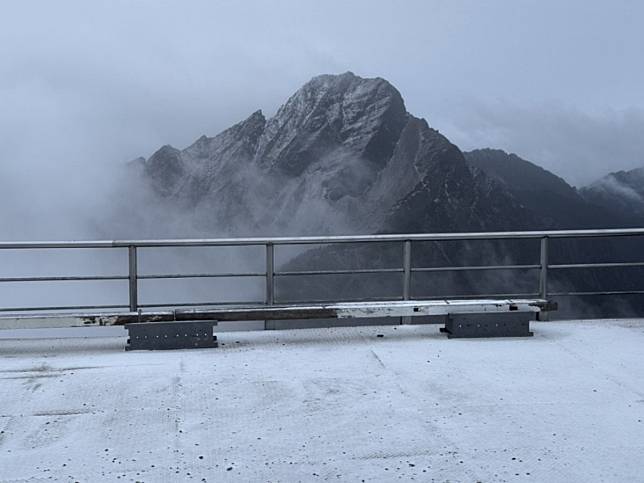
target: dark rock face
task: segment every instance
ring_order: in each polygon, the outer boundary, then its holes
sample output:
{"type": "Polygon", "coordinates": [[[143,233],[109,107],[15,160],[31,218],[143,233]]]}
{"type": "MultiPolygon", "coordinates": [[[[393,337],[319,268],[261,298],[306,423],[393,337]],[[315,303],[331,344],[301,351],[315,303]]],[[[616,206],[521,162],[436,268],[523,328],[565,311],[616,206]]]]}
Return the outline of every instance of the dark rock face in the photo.
{"type": "MultiPolygon", "coordinates": [[[[517,200],[545,224],[543,228],[558,229],[611,228],[635,226],[641,226],[644,221],[644,210],[640,211],[644,197],[644,169],[611,174],[588,187],[577,190],[555,175],[515,155],[498,150],[485,149],[464,153],[473,170],[480,170],[504,185],[517,200]]],[[[550,258],[556,263],[610,262],[641,261],[641,237],[626,237],[622,239],[608,238],[551,241],[550,246],[550,258]]],[[[550,279],[551,291],[591,292],[595,291],[640,290],[643,271],[637,268],[624,270],[584,269],[570,270],[552,273],[550,279]]],[[[602,314],[607,315],[637,313],[644,309],[642,298],[632,297],[600,297],[568,298],[559,299],[561,313],[569,312],[573,316],[580,316],[581,311],[586,311],[590,315],[602,314]]]]}
{"type": "Polygon", "coordinates": [[[387,221],[393,231],[408,231],[412,232],[427,231],[473,231],[523,229],[541,225],[541,221],[517,202],[514,196],[504,186],[482,172],[470,170],[462,153],[453,145],[446,145],[436,151],[433,143],[429,143],[429,159],[423,176],[410,192],[395,205],[394,211],[387,221]]]}
{"type": "Polygon", "coordinates": [[[255,158],[260,165],[269,167],[292,177],[301,175],[304,171],[329,156],[349,156],[367,161],[376,170],[383,167],[388,160],[407,120],[407,115],[402,97],[392,85],[382,79],[362,79],[349,72],[338,76],[325,75],[314,78],[291,97],[268,123],[255,158]]]}
{"type": "Polygon", "coordinates": [[[182,151],[164,146],[145,162],[145,176],[155,192],[168,202],[199,214],[198,218],[205,227],[225,228],[227,234],[283,234],[430,231],[468,230],[526,225],[534,219],[504,186],[480,172],[473,174],[460,150],[426,122],[407,113],[400,93],[383,78],[363,79],[349,72],[339,75],[324,75],[314,78],[299,90],[268,120],[258,111],[242,122],[212,138],[204,136],[182,151]]]}
{"type": "Polygon", "coordinates": [[[165,145],[153,154],[150,158],[144,165],[144,173],[150,180],[152,185],[159,195],[166,197],[175,193],[180,187],[180,182],[185,173],[185,169],[181,160],[181,152],[169,145],[165,145]]]}
{"type": "Polygon", "coordinates": [[[603,205],[583,195],[585,190],[579,191],[554,174],[514,154],[508,154],[501,150],[489,149],[482,149],[464,153],[468,162],[473,169],[482,171],[499,182],[518,200],[520,204],[536,215],[543,224],[531,225],[536,228],[562,229],[603,228],[629,225],[623,216],[617,215],[607,204],[603,205]]]}

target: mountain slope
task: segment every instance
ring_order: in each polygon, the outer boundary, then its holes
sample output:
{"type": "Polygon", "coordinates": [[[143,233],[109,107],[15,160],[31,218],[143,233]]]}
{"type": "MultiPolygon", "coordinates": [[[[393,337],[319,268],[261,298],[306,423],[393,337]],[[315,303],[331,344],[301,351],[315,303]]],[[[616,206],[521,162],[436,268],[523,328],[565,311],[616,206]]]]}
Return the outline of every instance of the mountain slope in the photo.
{"type": "MultiPolygon", "coordinates": [[[[349,73],[316,77],[302,87],[268,120],[260,111],[212,138],[203,136],[184,150],[165,145],[145,161],[131,163],[141,183],[150,189],[138,198],[140,211],[150,216],[129,216],[150,224],[168,236],[187,236],[189,223],[203,236],[286,235],[403,232],[451,232],[619,226],[623,218],[610,208],[601,206],[554,175],[518,157],[498,151],[482,150],[465,154],[424,120],[407,113],[401,94],[384,79],[365,79],[349,73]],[[166,229],[179,218],[181,222],[175,233],[166,229]]],[[[416,267],[497,264],[535,264],[538,260],[538,241],[481,241],[469,243],[414,243],[412,264],[416,267]]],[[[420,295],[447,296],[458,294],[533,294],[538,287],[534,269],[529,276],[504,275],[502,271],[479,270],[475,272],[420,272],[413,276],[420,295]]],[[[386,296],[401,295],[401,274],[392,271],[387,277],[328,276],[308,282],[280,276],[276,290],[279,300],[386,296]]],[[[402,262],[401,246],[390,243],[386,246],[342,246],[311,249],[279,265],[286,270],[390,267],[399,268],[402,262]]],[[[580,259],[618,261],[639,253],[639,246],[617,247],[606,240],[551,244],[551,258],[569,263],[580,259]]],[[[562,290],[614,290],[619,284],[635,282],[637,277],[563,273],[550,284],[562,290]]]]}
{"type": "Polygon", "coordinates": [[[144,162],[144,179],[159,199],[192,213],[205,230],[219,234],[283,234],[463,230],[510,227],[537,221],[504,186],[480,173],[472,173],[460,150],[425,121],[407,113],[401,94],[383,78],[365,79],[348,72],[340,75],[323,75],[314,78],[300,89],[268,120],[259,110],[244,121],[213,137],[203,136],[183,151],[165,145],[144,162]]]}
{"type": "Polygon", "coordinates": [[[627,171],[622,171],[611,173],[588,186],[581,188],[580,193],[587,201],[611,210],[618,216],[626,218],[630,224],[641,225],[644,221],[644,167],[627,171]]]}
{"type": "Polygon", "coordinates": [[[467,160],[473,168],[484,172],[504,185],[521,204],[543,220],[549,228],[566,229],[623,226],[628,223],[623,217],[617,216],[609,206],[596,203],[592,199],[582,196],[579,191],[554,174],[514,154],[509,154],[501,150],[491,149],[481,149],[464,153],[467,160]]]}

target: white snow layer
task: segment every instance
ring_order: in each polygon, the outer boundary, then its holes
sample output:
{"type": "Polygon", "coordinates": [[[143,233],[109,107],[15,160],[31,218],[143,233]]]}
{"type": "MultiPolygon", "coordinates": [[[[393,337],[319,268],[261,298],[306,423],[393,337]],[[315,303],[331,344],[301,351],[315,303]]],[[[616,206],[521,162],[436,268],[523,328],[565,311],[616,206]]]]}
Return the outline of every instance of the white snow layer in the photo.
{"type": "Polygon", "coordinates": [[[447,340],[435,326],[367,327],[221,334],[219,349],[143,352],[123,352],[124,337],[102,338],[0,340],[0,481],[328,481],[550,481],[640,481],[644,472],[644,320],[534,323],[534,338],[447,340]]]}

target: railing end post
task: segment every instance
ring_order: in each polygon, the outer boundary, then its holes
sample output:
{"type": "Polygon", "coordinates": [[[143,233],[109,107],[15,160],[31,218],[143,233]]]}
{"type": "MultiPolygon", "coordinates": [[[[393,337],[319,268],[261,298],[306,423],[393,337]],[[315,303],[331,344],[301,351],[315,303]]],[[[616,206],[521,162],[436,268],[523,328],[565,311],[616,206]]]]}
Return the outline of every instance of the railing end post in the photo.
{"type": "Polygon", "coordinates": [[[133,245],[128,245],[128,269],[129,291],[129,308],[130,312],[134,312],[138,311],[138,291],[137,268],[137,248],[133,245]]]}
{"type": "Polygon", "coordinates": [[[273,305],[275,300],[274,287],[274,244],[270,242],[265,244],[266,250],[266,286],[265,299],[266,305],[273,305]]]}
{"type": "MultiPolygon", "coordinates": [[[[411,263],[411,240],[404,240],[403,245],[403,300],[411,300],[411,278],[412,274],[411,263]]],[[[400,324],[408,324],[411,322],[411,318],[408,316],[404,316],[406,317],[401,317],[400,324]]]]}
{"type": "Polygon", "coordinates": [[[548,281],[549,247],[548,236],[545,236],[540,239],[540,266],[539,289],[539,294],[542,299],[547,299],[548,295],[548,289],[547,285],[548,281]]]}

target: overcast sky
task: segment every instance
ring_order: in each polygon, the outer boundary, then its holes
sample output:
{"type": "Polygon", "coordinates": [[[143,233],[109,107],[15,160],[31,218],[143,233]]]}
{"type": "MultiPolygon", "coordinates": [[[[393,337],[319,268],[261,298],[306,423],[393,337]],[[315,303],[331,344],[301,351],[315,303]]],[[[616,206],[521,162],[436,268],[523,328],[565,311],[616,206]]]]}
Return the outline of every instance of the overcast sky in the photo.
{"type": "MultiPolygon", "coordinates": [[[[142,155],[147,157],[164,143],[183,148],[202,134],[213,135],[261,107],[268,116],[295,90],[315,74],[352,71],[361,76],[381,76],[392,82],[401,92],[411,113],[425,118],[464,150],[489,146],[512,151],[563,176],[577,186],[611,171],[644,165],[644,2],[639,0],[550,0],[290,1],[159,1],[53,1],[2,0],[0,12],[0,187],[8,194],[30,194],[34,210],[52,200],[51,184],[83,196],[91,204],[92,184],[103,182],[112,165],[142,155]]],[[[69,197],[69,203],[78,204],[78,197],[69,197]]]]}

